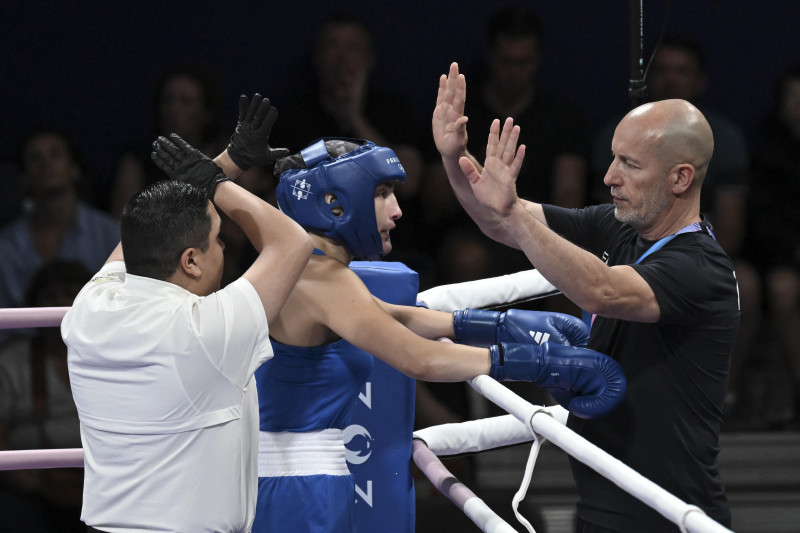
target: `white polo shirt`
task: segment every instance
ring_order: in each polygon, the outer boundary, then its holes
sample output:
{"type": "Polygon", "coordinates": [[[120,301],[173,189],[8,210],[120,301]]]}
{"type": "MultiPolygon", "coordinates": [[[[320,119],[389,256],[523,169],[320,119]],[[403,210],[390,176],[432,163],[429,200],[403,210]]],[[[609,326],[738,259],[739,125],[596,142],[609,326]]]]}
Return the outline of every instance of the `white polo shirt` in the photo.
{"type": "Polygon", "coordinates": [[[71,386],[81,425],[81,437],[85,454],[85,486],[81,519],[89,525],[110,532],[249,532],[254,516],[257,484],[258,404],[253,374],[257,367],[272,356],[265,313],[254,287],[242,278],[208,297],[199,297],[172,283],[126,274],[123,261],[106,264],[80,292],[61,324],[62,337],[69,348],[68,361],[71,386]]]}

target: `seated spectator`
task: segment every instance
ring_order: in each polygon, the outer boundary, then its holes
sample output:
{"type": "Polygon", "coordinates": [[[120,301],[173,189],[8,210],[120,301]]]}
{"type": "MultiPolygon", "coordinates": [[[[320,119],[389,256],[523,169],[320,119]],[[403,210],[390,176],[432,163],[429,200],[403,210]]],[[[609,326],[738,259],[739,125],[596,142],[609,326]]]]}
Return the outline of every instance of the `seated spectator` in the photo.
{"type": "MultiPolygon", "coordinates": [[[[796,207],[800,196],[800,65],[795,65],[785,71],[778,81],[776,89],[776,109],[766,121],[761,143],[753,152],[753,182],[755,186],[750,194],[749,215],[748,253],[764,276],[768,318],[765,322],[775,328],[781,349],[786,358],[794,388],[793,420],[789,420],[789,426],[797,427],[800,420],[800,350],[795,335],[800,329],[800,213],[796,207]]],[[[788,413],[773,420],[779,426],[793,415],[788,413]]]]}
{"type": "MultiPolygon", "coordinates": [[[[223,110],[220,82],[213,73],[201,67],[189,66],[172,70],[163,75],[158,84],[154,107],[155,136],[176,133],[209,157],[214,157],[224,149],[228,140],[222,133],[221,126],[223,110]]],[[[118,218],[127,200],[145,186],[164,178],[164,174],[152,162],[150,156],[150,140],[140,146],[131,146],[126,149],[118,162],[111,195],[110,212],[118,218]]],[[[222,213],[223,233],[226,237],[225,264],[222,287],[239,278],[258,255],[238,226],[222,213]]],[[[240,186],[266,200],[274,189],[274,180],[271,168],[256,166],[242,173],[239,179],[240,186]]]]}
{"type": "MultiPolygon", "coordinates": [[[[67,351],[57,327],[37,329],[34,336],[12,336],[0,348],[0,450],[11,450],[55,448],[81,448],[81,443],[77,411],[71,395],[67,366],[67,351]]],[[[83,478],[83,469],[76,468],[33,470],[13,470],[0,473],[0,530],[35,532],[85,532],[85,526],[80,520],[83,478]]],[[[82,263],[56,259],[43,267],[35,274],[28,288],[25,305],[29,307],[54,307],[69,306],[91,275],[82,263]]]]}
{"type": "Polygon", "coordinates": [[[423,289],[432,285],[434,262],[430,254],[421,254],[416,239],[417,232],[426,232],[425,228],[417,224],[418,196],[423,163],[419,145],[421,136],[411,104],[402,96],[383,90],[373,83],[372,75],[378,60],[372,32],[364,21],[351,14],[335,14],[325,19],[319,28],[313,54],[314,85],[280,108],[281,117],[275,125],[272,138],[276,146],[286,146],[294,153],[306,147],[310,139],[325,137],[337,137],[367,139],[379,145],[391,148],[398,157],[408,177],[407,182],[397,189],[397,196],[403,202],[406,225],[392,234],[395,249],[394,260],[403,262],[420,273],[420,285],[423,289]]]}
{"type": "MultiPolygon", "coordinates": [[[[542,89],[538,73],[545,45],[542,23],[536,13],[522,5],[499,9],[489,21],[485,54],[485,74],[471,97],[467,99],[464,113],[469,119],[470,131],[487,132],[493,119],[511,117],[521,128],[520,144],[525,144],[529,154],[525,160],[516,185],[520,197],[564,207],[579,207],[585,205],[588,142],[583,118],[577,107],[542,89]]],[[[475,226],[457,202],[448,183],[439,157],[428,167],[423,190],[423,218],[425,227],[444,226],[462,235],[471,231],[476,234],[475,226]]],[[[493,259],[492,276],[532,268],[522,252],[512,251],[481,236],[488,256],[493,259]]],[[[472,135],[468,140],[468,150],[480,161],[484,161],[486,144],[483,135],[472,135]]],[[[428,247],[437,250],[449,239],[445,231],[441,235],[429,233],[419,238],[429,240],[428,247]]],[[[553,310],[576,312],[573,306],[553,310]]],[[[458,267],[469,271],[467,264],[458,267]]]]}
{"type": "MultiPolygon", "coordinates": [[[[65,133],[52,129],[42,129],[28,136],[22,141],[19,151],[19,162],[22,173],[24,196],[23,215],[0,229],[0,308],[16,307],[22,303],[24,290],[35,271],[43,265],[56,258],[80,261],[90,271],[98,270],[119,240],[119,231],[116,223],[108,214],[90,206],[79,198],[78,185],[85,172],[76,146],[65,133]]],[[[0,339],[4,338],[7,332],[0,331],[0,339]]]]}
{"type": "Polygon", "coordinates": [[[118,219],[127,200],[146,185],[163,178],[163,174],[150,161],[150,143],[155,136],[176,133],[207,155],[214,157],[227,145],[227,140],[221,133],[223,110],[222,98],[219,81],[211,72],[199,67],[182,67],[165,73],[158,83],[154,105],[154,136],[148,136],[141,146],[131,146],[126,149],[118,162],[113,182],[109,210],[118,219]]]}
{"type": "Polygon", "coordinates": [[[4,159],[0,162],[0,183],[3,183],[3,193],[0,197],[0,227],[17,218],[22,212],[23,197],[21,187],[21,183],[20,172],[18,167],[9,157],[9,161],[4,159]]]}

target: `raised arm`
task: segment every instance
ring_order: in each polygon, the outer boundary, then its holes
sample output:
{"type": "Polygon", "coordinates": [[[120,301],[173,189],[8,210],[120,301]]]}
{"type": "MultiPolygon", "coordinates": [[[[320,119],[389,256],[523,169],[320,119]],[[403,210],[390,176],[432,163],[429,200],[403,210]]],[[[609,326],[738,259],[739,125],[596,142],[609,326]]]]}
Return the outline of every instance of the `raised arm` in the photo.
{"type": "Polygon", "coordinates": [[[218,188],[214,200],[217,206],[243,230],[259,255],[253,263],[242,276],[250,282],[259,294],[268,322],[277,316],[307,263],[313,249],[310,237],[298,224],[264,201],[231,181],[222,183],[218,188]]]}
{"type": "MultiPolygon", "coordinates": [[[[259,254],[255,262],[243,275],[255,288],[262,302],[268,321],[272,321],[277,316],[306,264],[313,248],[309,235],[295,222],[259,198],[230,181],[221,171],[221,167],[173,133],[170,140],[160,137],[154,144],[153,161],[173,179],[180,179],[207,190],[208,197],[243,230],[259,254]]],[[[217,159],[224,166],[232,166],[234,174],[275,153],[267,144],[269,131],[277,113],[269,105],[269,101],[256,96],[248,107],[240,100],[240,119],[231,144],[217,159]],[[233,142],[244,138],[252,149],[242,150],[242,145],[233,142]],[[260,149],[256,147],[259,138],[263,143],[260,149]]]]}
{"type": "MultiPolygon", "coordinates": [[[[466,83],[464,75],[458,73],[458,63],[451,63],[449,74],[440,77],[437,99],[432,119],[432,130],[435,143],[451,185],[459,201],[472,218],[480,217],[483,211],[476,201],[466,178],[461,170],[458,162],[461,157],[471,157],[467,150],[467,124],[468,118],[464,114],[464,108],[466,96],[466,83]]],[[[479,168],[478,162],[472,158],[475,165],[479,168]]]]}
{"type": "Polygon", "coordinates": [[[472,188],[476,201],[496,216],[505,237],[516,247],[522,250],[542,275],[572,301],[586,311],[604,316],[644,322],[655,322],[661,314],[653,292],[649,285],[632,267],[625,265],[610,267],[594,255],[576,246],[548,228],[541,205],[519,199],[514,189],[514,183],[523,157],[524,147],[516,148],[519,129],[509,117],[499,132],[499,121],[495,120],[492,125],[487,146],[486,165],[481,173],[462,157],[461,166],[472,188]]]}
{"type": "MultiPolygon", "coordinates": [[[[433,136],[451,186],[462,206],[485,234],[493,239],[513,247],[519,247],[509,238],[497,214],[477,198],[470,184],[470,175],[476,180],[485,170],[476,159],[467,150],[467,126],[468,118],[463,114],[466,98],[466,83],[464,75],[459,73],[457,63],[451,63],[449,74],[440,76],[436,107],[433,114],[432,124],[433,136]]],[[[519,150],[519,158],[509,170],[513,172],[511,182],[507,185],[516,199],[515,181],[524,157],[524,145],[519,150]]],[[[494,164],[487,147],[487,158],[485,164],[494,164]]],[[[514,133],[518,139],[519,130],[514,133]]]]}

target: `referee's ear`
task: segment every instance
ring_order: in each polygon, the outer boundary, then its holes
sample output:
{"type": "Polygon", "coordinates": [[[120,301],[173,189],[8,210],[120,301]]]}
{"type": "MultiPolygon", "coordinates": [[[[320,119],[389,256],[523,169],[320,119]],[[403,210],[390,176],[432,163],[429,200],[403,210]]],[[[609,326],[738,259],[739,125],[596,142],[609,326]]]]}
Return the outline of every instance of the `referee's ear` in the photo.
{"type": "Polygon", "coordinates": [[[180,261],[176,273],[177,275],[179,273],[193,280],[195,280],[201,276],[202,272],[197,260],[197,254],[198,250],[190,247],[184,250],[180,257],[180,261]]]}
{"type": "Polygon", "coordinates": [[[694,166],[688,163],[682,163],[674,166],[670,173],[670,178],[673,180],[672,185],[672,192],[677,196],[679,196],[690,190],[697,177],[694,166]]]}

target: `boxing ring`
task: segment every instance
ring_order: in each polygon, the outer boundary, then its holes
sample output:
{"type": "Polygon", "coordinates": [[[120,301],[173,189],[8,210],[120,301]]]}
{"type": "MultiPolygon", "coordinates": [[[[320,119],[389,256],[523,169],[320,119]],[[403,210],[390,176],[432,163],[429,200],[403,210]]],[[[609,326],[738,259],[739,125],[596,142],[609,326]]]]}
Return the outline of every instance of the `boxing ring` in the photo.
{"type": "MultiPolygon", "coordinates": [[[[530,404],[488,376],[481,375],[468,382],[475,391],[509,413],[503,416],[431,427],[414,432],[412,448],[412,459],[434,486],[456,505],[483,531],[489,533],[504,533],[517,531],[494,512],[474,493],[450,473],[438,457],[486,451],[494,448],[533,442],[522,483],[512,502],[515,516],[530,533],[535,530],[517,510],[527,491],[540,447],[548,440],[656,510],[679,527],[682,532],[703,533],[731,532],[695,506],[687,504],[575,433],[566,427],[567,411],[560,406],[544,407],[530,404]]],[[[532,270],[500,277],[433,288],[418,295],[430,308],[447,311],[468,307],[490,307],[533,299],[556,293],[555,289],[532,270]]],[[[0,452],[0,470],[55,468],[82,468],[84,458],[82,449],[49,449],[45,450],[17,450],[0,452]]],[[[0,309],[0,329],[58,327],[68,307],[48,308],[0,309]]]]}

